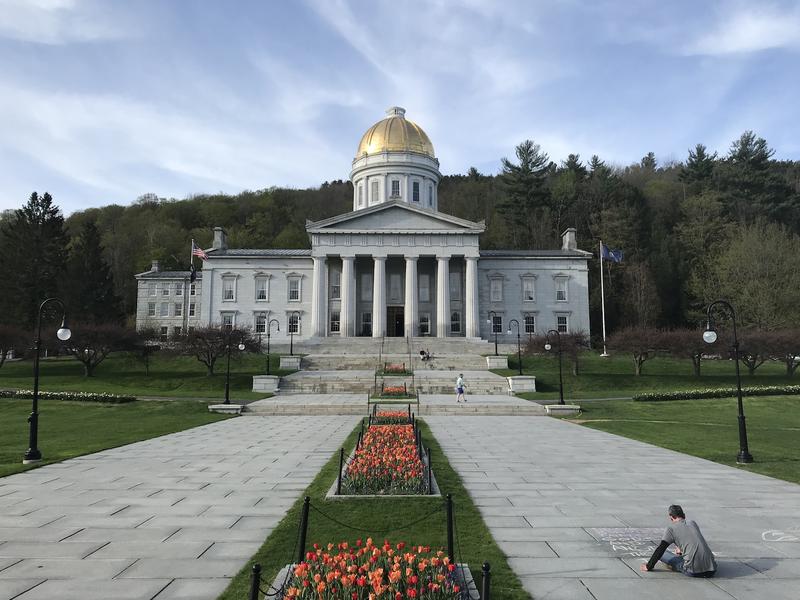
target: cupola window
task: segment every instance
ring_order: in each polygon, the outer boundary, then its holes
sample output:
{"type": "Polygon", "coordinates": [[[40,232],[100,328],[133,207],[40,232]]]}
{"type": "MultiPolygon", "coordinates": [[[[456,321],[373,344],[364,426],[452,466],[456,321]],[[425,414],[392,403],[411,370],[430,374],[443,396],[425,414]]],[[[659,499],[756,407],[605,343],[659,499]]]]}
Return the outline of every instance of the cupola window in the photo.
{"type": "Polygon", "coordinates": [[[394,178],[391,182],[391,197],[394,198],[399,198],[400,196],[400,181],[394,178]]]}
{"type": "Polygon", "coordinates": [[[412,198],[414,202],[419,202],[420,200],[420,186],[419,182],[415,181],[412,185],[412,198]]]}

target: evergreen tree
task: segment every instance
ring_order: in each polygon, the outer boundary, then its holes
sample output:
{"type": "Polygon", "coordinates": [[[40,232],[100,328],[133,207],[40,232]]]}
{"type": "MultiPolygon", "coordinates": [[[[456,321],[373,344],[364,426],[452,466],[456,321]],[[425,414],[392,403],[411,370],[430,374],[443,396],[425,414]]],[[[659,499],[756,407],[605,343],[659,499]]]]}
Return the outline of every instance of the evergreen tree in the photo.
{"type": "Polygon", "coordinates": [[[29,330],[35,326],[40,302],[51,296],[57,296],[60,290],[60,282],[64,274],[67,240],[64,228],[64,218],[48,192],[41,197],[34,191],[25,205],[15,211],[12,217],[2,223],[0,230],[0,275],[4,284],[4,292],[0,297],[0,318],[7,323],[17,325],[29,330]]]}
{"type": "Polygon", "coordinates": [[[577,178],[582,179],[586,177],[588,173],[586,168],[580,160],[580,154],[569,154],[567,160],[562,162],[561,169],[574,173],[577,178]]]}
{"type": "Polygon", "coordinates": [[[640,161],[641,168],[648,171],[655,171],[657,164],[655,156],[653,152],[648,152],[640,161]]]}
{"type": "Polygon", "coordinates": [[[541,221],[541,210],[549,205],[549,190],[547,186],[547,178],[549,170],[549,159],[547,154],[541,151],[541,147],[530,140],[526,140],[516,147],[515,151],[518,161],[517,165],[506,158],[502,159],[502,171],[501,178],[507,192],[507,197],[497,207],[499,211],[507,220],[511,227],[514,246],[526,248],[534,247],[534,224],[541,221]]]}
{"type": "Polygon", "coordinates": [[[694,150],[689,149],[689,156],[686,163],[682,168],[679,175],[679,179],[687,184],[696,183],[702,183],[710,180],[717,160],[717,153],[708,154],[706,146],[702,144],[697,144],[694,150]]]}
{"type": "Polygon", "coordinates": [[[88,221],[83,224],[81,233],[73,242],[67,262],[67,275],[64,287],[64,299],[70,313],[84,322],[102,324],[119,323],[123,316],[119,298],[115,293],[113,279],[109,267],[103,259],[100,235],[94,221],[88,221]]]}

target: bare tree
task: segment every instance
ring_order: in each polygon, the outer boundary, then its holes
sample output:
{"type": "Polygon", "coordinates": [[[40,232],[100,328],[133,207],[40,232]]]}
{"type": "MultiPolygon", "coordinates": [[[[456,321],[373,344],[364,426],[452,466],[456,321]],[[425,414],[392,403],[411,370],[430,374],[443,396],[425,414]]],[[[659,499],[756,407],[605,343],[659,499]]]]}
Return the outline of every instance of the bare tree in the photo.
{"type": "Polygon", "coordinates": [[[800,364],[799,356],[800,358],[800,330],[796,329],[785,329],[774,332],[773,336],[771,356],[776,359],[785,363],[787,376],[792,377],[800,364]]]}
{"type": "Polygon", "coordinates": [[[92,377],[97,366],[113,351],[127,351],[135,349],[140,340],[139,335],[135,330],[115,324],[102,324],[76,323],[71,326],[72,336],[64,345],[67,351],[84,366],[84,376],[92,377]]]}
{"type": "Polygon", "coordinates": [[[0,324],[0,367],[2,367],[8,356],[11,352],[23,353],[28,337],[24,331],[16,326],[0,324]]]}
{"type": "Polygon", "coordinates": [[[725,345],[724,337],[720,335],[714,344],[707,344],[703,339],[703,330],[688,328],[661,331],[658,340],[659,346],[665,349],[673,356],[679,358],[689,358],[692,362],[694,376],[699,377],[701,373],[701,357],[711,352],[719,352],[725,345]]]}
{"type": "Polygon", "coordinates": [[[774,352],[775,342],[775,333],[758,329],[745,330],[740,334],[739,347],[739,356],[742,363],[747,367],[749,376],[753,376],[757,368],[761,366],[764,362],[771,357],[774,352]]]}
{"type": "MultiPolygon", "coordinates": [[[[564,333],[560,334],[560,339],[562,346],[562,353],[570,361],[572,373],[575,377],[579,375],[580,367],[580,359],[581,353],[589,349],[590,345],[589,337],[584,332],[577,332],[575,333],[564,333]]],[[[524,352],[527,355],[547,354],[544,348],[548,340],[546,335],[537,334],[529,338],[526,344],[524,352]]],[[[557,351],[558,340],[555,336],[551,336],[550,341],[552,348],[549,353],[554,355],[557,351]]]]}
{"type": "Polygon", "coordinates": [[[629,327],[616,331],[608,340],[608,347],[619,352],[631,353],[634,364],[635,376],[641,376],[643,364],[656,356],[660,346],[661,331],[653,328],[635,327],[629,327]]]}
{"type": "Polygon", "coordinates": [[[259,352],[258,340],[254,338],[249,330],[214,326],[196,328],[185,335],[173,339],[172,349],[181,354],[194,356],[200,362],[206,366],[208,376],[213,376],[215,364],[219,358],[227,353],[229,348],[232,355],[239,355],[239,344],[245,344],[245,351],[252,352],[259,352]]]}

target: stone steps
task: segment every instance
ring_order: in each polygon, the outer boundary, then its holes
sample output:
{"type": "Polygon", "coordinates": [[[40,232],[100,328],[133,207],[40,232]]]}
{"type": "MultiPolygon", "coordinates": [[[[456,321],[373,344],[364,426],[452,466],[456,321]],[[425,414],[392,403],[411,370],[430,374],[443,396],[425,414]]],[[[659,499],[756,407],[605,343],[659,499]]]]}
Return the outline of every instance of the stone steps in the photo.
{"type": "MultiPolygon", "coordinates": [[[[399,376],[375,377],[374,371],[362,370],[345,370],[343,371],[300,371],[282,378],[280,382],[280,393],[314,393],[321,394],[344,393],[369,393],[376,385],[407,385],[410,389],[413,384],[415,390],[427,394],[454,394],[456,372],[447,370],[428,370],[415,372],[415,376],[399,376]]],[[[468,394],[508,394],[508,383],[506,379],[488,371],[471,371],[463,370],[468,394]]]]}
{"type": "Polygon", "coordinates": [[[405,364],[416,372],[422,370],[474,370],[487,370],[486,361],[484,357],[476,355],[454,354],[433,354],[431,361],[423,361],[419,359],[419,355],[409,357],[409,354],[383,354],[379,365],[377,356],[367,355],[350,355],[312,354],[302,357],[302,369],[309,371],[374,370],[385,363],[394,364],[405,364]]]}
{"type": "MultiPolygon", "coordinates": [[[[412,410],[421,416],[430,415],[480,416],[508,416],[512,415],[543,416],[547,414],[543,406],[533,403],[525,405],[471,404],[467,402],[466,404],[438,405],[422,405],[418,408],[412,403],[412,410]]],[[[276,402],[271,404],[261,403],[256,406],[252,405],[245,406],[242,415],[266,416],[293,415],[360,415],[367,416],[366,402],[362,406],[350,404],[322,404],[301,402],[297,403],[286,402],[280,403],[276,402]]]]}

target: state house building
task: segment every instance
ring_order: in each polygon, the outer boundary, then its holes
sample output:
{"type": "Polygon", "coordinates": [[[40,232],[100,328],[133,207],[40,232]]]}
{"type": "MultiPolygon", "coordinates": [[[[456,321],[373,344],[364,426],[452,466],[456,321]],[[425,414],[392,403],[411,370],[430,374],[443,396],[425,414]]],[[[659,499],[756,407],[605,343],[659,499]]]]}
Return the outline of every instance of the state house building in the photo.
{"type": "Polygon", "coordinates": [[[257,249],[229,248],[223,228],[215,227],[213,245],[195,284],[189,285],[187,271],[162,271],[154,261],[152,270],[138,274],[137,328],[154,327],[164,336],[179,334],[187,328],[215,324],[249,328],[263,334],[274,318],[281,325],[279,334],[273,321],[271,333],[277,342],[291,331],[298,339],[332,336],[425,336],[493,339],[495,331],[508,342],[516,337],[516,326],[508,337],[511,320],[516,318],[522,335],[556,329],[561,332],[589,332],[587,262],[592,254],[578,249],[575,229],[564,231],[560,250],[480,250],[479,239],[485,225],[438,212],[439,163],[430,139],[418,125],[405,118],[405,109],[394,107],[362,136],[350,172],[354,192],[352,212],[306,224],[311,249],[257,249]]]}

